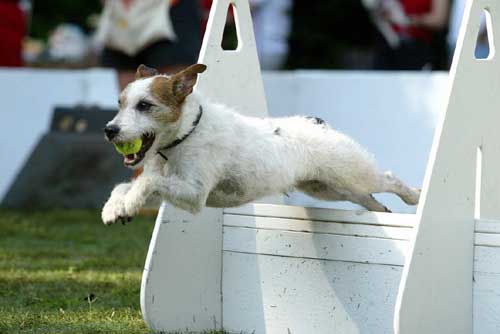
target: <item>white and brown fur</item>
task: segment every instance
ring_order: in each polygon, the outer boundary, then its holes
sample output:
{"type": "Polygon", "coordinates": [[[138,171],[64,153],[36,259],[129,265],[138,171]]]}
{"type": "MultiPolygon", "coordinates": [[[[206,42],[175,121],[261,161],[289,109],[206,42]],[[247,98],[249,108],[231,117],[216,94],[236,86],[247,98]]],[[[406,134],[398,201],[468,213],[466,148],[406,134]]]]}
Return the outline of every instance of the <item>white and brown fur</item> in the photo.
{"type": "Polygon", "coordinates": [[[257,118],[244,116],[226,106],[214,103],[192,90],[198,75],[205,70],[206,65],[196,64],[172,76],[160,75],[154,70],[141,65],[137,72],[137,80],[128,85],[120,97],[120,111],[108,125],[119,128],[119,132],[110,140],[115,142],[132,140],[144,134],[154,134],[154,140],[143,157],[129,157],[128,162],[134,162],[133,168],[144,167],[144,172],[132,182],[117,185],[103,209],[102,216],[104,223],[109,224],[134,216],[152,194],[157,194],[174,205],[193,213],[199,212],[204,206],[217,207],[239,206],[265,196],[284,193],[297,189],[311,196],[325,200],[346,200],[359,204],[371,211],[390,211],[373,197],[373,193],[388,192],[395,193],[409,205],[417,204],[420,191],[407,186],[389,172],[383,173],[378,171],[371,155],[352,139],[314,118],[298,116],[282,118],[257,118]],[[203,112],[202,116],[193,133],[177,146],[161,151],[168,161],[158,154],[158,150],[189,132],[202,106],[203,112]],[[139,104],[143,100],[149,104],[148,110],[139,111],[139,104]]]}

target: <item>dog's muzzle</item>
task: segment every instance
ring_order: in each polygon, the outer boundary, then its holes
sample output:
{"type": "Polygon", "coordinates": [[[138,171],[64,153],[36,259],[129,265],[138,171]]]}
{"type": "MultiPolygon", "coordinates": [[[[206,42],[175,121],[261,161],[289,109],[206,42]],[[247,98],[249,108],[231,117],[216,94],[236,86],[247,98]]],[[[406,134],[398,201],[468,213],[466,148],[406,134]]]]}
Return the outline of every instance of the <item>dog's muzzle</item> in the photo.
{"type": "Polygon", "coordinates": [[[146,154],[153,144],[155,139],[155,135],[151,133],[147,133],[149,134],[144,134],[141,136],[142,140],[142,145],[140,149],[137,153],[132,154],[124,155],[124,165],[127,167],[132,167],[140,163],[144,158],[146,154]]]}
{"type": "Polygon", "coordinates": [[[120,129],[118,126],[114,125],[107,125],[104,129],[105,134],[106,138],[110,141],[118,135],[120,131],[120,129]]]}

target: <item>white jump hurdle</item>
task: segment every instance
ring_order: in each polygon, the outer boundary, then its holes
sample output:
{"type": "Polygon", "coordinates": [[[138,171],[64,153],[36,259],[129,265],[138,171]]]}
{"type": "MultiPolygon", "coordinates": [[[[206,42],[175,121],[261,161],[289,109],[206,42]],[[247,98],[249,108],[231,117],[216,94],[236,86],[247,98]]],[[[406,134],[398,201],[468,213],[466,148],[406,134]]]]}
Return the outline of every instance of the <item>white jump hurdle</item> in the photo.
{"type": "MultiPolygon", "coordinates": [[[[497,126],[500,122],[500,81],[496,74],[500,69],[500,63],[495,55],[494,46],[500,44],[500,30],[492,24],[491,18],[497,22],[500,17],[500,2],[491,0],[470,0],[467,5],[450,75],[452,83],[447,110],[436,132],[417,215],[416,231],[404,270],[396,309],[395,328],[398,333],[476,333],[484,327],[480,321],[473,327],[473,320],[479,316],[473,308],[473,276],[474,260],[477,264],[486,259],[474,258],[474,219],[500,219],[500,133],[497,126]],[[474,54],[482,12],[487,12],[487,28],[489,32],[490,52],[488,59],[482,60],[475,59],[474,54]]],[[[493,332],[499,332],[500,321],[493,332]]],[[[490,307],[498,307],[500,299],[490,307]]],[[[477,257],[483,253],[477,249],[477,257]]],[[[479,298],[478,303],[485,302],[479,298]]]]}
{"type": "MultiPolygon", "coordinates": [[[[494,109],[500,105],[500,64],[495,57],[480,61],[472,58],[482,10],[486,8],[494,19],[500,10],[500,3],[489,0],[471,0],[468,5],[450,77],[453,81],[447,110],[437,130],[417,214],[388,214],[265,204],[253,204],[231,209],[204,209],[199,215],[193,216],[164,203],[160,209],[145,266],[141,290],[141,305],[145,321],[156,332],[199,331],[224,328],[228,332],[284,334],[295,333],[345,333],[453,334],[458,333],[491,334],[500,332],[500,224],[493,220],[500,216],[500,135],[497,130],[500,114],[494,109]]],[[[199,61],[209,65],[197,88],[214,99],[236,107],[248,114],[258,110],[265,116],[266,107],[252,30],[248,2],[244,0],[216,0],[213,4],[199,61]],[[236,51],[222,51],[220,44],[228,5],[236,6],[239,45],[236,51]]],[[[490,34],[496,43],[499,38],[490,23],[490,34]]]]}

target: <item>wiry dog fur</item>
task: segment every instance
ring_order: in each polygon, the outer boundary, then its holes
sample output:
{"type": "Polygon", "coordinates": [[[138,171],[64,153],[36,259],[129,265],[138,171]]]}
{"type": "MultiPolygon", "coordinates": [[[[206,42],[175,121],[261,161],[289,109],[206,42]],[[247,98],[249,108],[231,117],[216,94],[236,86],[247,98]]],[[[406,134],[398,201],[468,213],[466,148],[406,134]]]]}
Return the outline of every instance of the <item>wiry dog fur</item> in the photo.
{"type": "Polygon", "coordinates": [[[298,189],[313,197],[325,200],[347,200],[359,204],[372,211],[389,211],[372,197],[372,193],[387,192],[395,193],[411,206],[418,202],[419,190],[407,186],[389,172],[379,173],[371,155],[349,137],[335,130],[317,118],[296,116],[284,118],[256,118],[243,116],[223,105],[213,103],[192,90],[198,75],[206,69],[205,65],[196,64],[173,76],[160,75],[154,70],[141,65],[137,72],[137,79],[122,92],[120,99],[120,111],[108,125],[119,129],[118,134],[109,140],[114,142],[129,141],[141,136],[155,139],[142,157],[130,156],[124,161],[133,168],[144,166],[144,172],[134,181],[117,185],[103,209],[102,216],[104,223],[108,224],[135,216],[151,194],[157,194],[174,205],[193,213],[199,212],[204,206],[217,207],[237,206],[265,196],[283,193],[298,189]],[[156,152],[190,132],[202,106],[203,111],[199,123],[191,134],[181,143],[173,148],[161,151],[168,161],[156,152]]]}

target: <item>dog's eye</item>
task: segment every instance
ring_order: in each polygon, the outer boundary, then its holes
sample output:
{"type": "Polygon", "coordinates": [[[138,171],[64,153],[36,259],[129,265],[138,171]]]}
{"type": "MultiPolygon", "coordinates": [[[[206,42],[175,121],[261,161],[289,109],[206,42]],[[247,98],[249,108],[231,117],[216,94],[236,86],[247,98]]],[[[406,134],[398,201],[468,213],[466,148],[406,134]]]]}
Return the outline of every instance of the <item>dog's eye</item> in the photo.
{"type": "Polygon", "coordinates": [[[136,104],[136,109],[139,111],[146,112],[144,111],[149,111],[152,106],[152,104],[148,102],[144,101],[139,101],[137,105],[136,104]]]}

